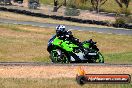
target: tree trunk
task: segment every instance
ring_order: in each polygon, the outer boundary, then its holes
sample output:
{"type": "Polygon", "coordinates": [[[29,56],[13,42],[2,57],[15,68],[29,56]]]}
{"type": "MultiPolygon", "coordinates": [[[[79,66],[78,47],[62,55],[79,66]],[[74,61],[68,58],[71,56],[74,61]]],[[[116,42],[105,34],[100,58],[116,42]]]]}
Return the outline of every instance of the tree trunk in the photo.
{"type": "Polygon", "coordinates": [[[121,9],[122,7],[123,9],[123,7],[120,1],[119,0],[115,0],[121,9]]]}
{"type": "Polygon", "coordinates": [[[66,4],[66,0],[64,0],[64,6],[66,6],[67,2],[66,4]]]}
{"type": "Polygon", "coordinates": [[[58,0],[54,0],[54,5],[53,12],[57,12],[58,8],[57,10],[58,3],[58,0]]]}

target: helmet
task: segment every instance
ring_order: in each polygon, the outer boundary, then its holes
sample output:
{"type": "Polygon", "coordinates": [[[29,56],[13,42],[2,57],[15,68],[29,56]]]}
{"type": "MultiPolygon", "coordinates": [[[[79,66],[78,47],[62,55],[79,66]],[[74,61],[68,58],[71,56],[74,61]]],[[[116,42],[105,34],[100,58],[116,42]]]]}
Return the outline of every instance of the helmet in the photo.
{"type": "Polygon", "coordinates": [[[56,27],[56,33],[58,34],[63,33],[67,30],[65,30],[65,26],[64,25],[60,25],[56,27]]]}
{"type": "Polygon", "coordinates": [[[65,31],[65,26],[64,25],[60,25],[56,27],[56,30],[59,31],[65,31]]]}

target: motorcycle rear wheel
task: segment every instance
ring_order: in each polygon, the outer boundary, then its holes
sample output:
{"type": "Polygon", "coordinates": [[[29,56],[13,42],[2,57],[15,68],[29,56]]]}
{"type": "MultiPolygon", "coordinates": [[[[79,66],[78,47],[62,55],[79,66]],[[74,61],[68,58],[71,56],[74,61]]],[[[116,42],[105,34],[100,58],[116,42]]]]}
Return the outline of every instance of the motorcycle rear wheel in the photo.
{"type": "Polygon", "coordinates": [[[50,58],[53,63],[69,63],[68,57],[67,56],[63,51],[59,49],[54,49],[56,50],[52,50],[50,53],[50,58]],[[60,53],[61,53],[61,54],[60,55],[60,53]]]}

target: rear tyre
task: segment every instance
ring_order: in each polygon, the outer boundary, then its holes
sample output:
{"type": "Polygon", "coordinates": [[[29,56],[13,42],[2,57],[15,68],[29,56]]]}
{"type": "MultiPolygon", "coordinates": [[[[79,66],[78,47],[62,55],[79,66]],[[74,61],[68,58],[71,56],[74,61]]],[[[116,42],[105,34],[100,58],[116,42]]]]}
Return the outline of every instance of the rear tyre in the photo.
{"type": "Polygon", "coordinates": [[[54,49],[56,50],[52,50],[50,53],[50,58],[53,63],[69,63],[69,61],[68,57],[64,52],[59,49],[54,49]]]}

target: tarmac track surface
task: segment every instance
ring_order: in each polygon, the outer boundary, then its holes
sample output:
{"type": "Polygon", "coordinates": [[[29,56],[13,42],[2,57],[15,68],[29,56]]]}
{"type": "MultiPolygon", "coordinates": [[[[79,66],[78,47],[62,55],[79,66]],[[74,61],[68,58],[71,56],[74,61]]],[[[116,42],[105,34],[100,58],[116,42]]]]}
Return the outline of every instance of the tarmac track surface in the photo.
{"type": "MultiPolygon", "coordinates": [[[[69,25],[64,25],[68,28],[67,29],[77,30],[84,31],[82,30],[96,32],[101,33],[112,34],[127,35],[132,35],[132,30],[130,29],[125,29],[121,28],[123,29],[119,28],[118,29],[114,28],[104,28],[90,27],[75,26],[69,25]]],[[[58,25],[60,24],[56,24],[44,23],[29,21],[22,21],[14,20],[4,19],[0,18],[0,23],[13,24],[14,24],[29,25],[41,27],[49,27],[54,28],[58,25]]]]}
{"type": "Polygon", "coordinates": [[[64,64],[57,64],[51,63],[37,62],[0,62],[0,66],[111,66],[124,67],[132,67],[132,64],[116,64],[102,63],[78,63],[64,64]]]}

